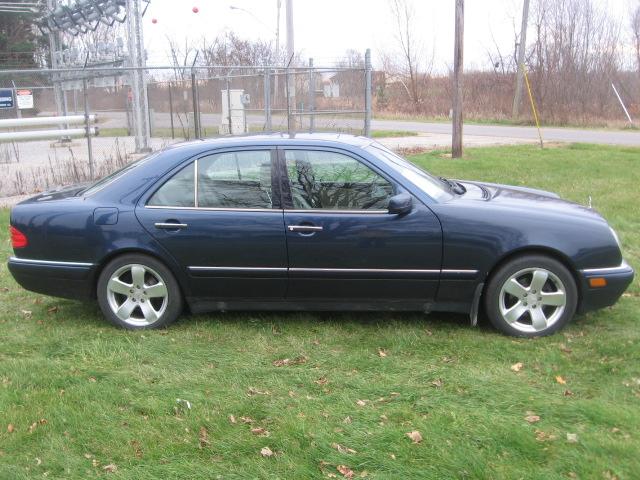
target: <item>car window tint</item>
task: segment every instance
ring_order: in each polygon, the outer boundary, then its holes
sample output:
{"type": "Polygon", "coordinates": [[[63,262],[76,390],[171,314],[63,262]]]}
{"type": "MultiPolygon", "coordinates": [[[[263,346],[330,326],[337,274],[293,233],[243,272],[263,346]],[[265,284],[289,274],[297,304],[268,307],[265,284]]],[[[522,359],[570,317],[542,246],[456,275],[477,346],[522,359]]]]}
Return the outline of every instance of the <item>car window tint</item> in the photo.
{"type": "Polygon", "coordinates": [[[148,205],[153,206],[182,207],[195,207],[194,164],[192,163],[178,172],[160,187],[149,200],[148,205]]]}
{"type": "Polygon", "coordinates": [[[269,209],[273,207],[272,196],[271,165],[271,153],[267,150],[260,151],[247,151],[231,152],[209,155],[198,160],[198,206],[205,208],[254,208],[269,209]]]}
{"type": "Polygon", "coordinates": [[[290,183],[294,209],[330,209],[353,210],[375,210],[387,208],[389,199],[393,194],[393,188],[390,183],[367,166],[352,157],[335,152],[319,151],[290,150],[285,153],[287,170],[290,183]]]}

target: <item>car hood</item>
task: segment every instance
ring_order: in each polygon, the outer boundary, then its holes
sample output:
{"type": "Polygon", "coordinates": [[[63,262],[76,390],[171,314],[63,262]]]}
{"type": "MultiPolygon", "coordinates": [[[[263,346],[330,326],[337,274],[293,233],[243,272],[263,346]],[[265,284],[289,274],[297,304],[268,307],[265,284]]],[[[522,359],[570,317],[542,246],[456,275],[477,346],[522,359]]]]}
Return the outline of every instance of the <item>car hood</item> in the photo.
{"type": "Polygon", "coordinates": [[[606,223],[602,216],[595,210],[589,207],[565,200],[555,193],[539,189],[490,183],[459,180],[468,191],[459,197],[462,201],[477,202],[484,202],[488,205],[497,208],[511,209],[521,211],[525,214],[567,216],[574,218],[582,218],[606,223]]]}
{"type": "Polygon", "coordinates": [[[91,184],[86,182],[85,183],[81,183],[63,187],[57,187],[38,194],[23,201],[22,204],[59,200],[74,197],[79,193],[88,187],[91,184]]]}

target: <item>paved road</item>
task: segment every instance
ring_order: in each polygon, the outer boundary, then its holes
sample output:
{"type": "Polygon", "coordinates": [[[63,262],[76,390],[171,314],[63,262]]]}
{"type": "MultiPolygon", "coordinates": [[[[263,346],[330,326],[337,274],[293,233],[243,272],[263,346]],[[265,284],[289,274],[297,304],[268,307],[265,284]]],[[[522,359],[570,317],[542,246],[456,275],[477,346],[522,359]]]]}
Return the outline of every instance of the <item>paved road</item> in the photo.
{"type": "MultiPolygon", "coordinates": [[[[640,131],[627,131],[584,129],[553,128],[543,127],[542,132],[543,140],[557,142],[578,142],[621,145],[640,146],[640,131]]],[[[491,125],[464,125],[464,134],[476,136],[504,137],[506,138],[535,140],[539,138],[536,128],[530,127],[491,125]]],[[[451,134],[451,125],[446,123],[431,123],[411,121],[391,120],[372,120],[372,129],[415,131],[421,133],[451,134]]]]}
{"type": "MultiPolygon", "coordinates": [[[[557,128],[545,127],[542,130],[543,141],[548,142],[577,142],[618,145],[640,146],[640,131],[601,130],[591,129],[557,128]]],[[[536,128],[530,127],[495,125],[476,125],[466,124],[464,128],[464,133],[469,136],[501,138],[505,139],[534,141],[538,139],[538,134],[536,128]]],[[[426,134],[451,135],[451,123],[433,123],[414,121],[373,119],[372,124],[372,130],[397,130],[412,131],[426,134]]],[[[332,128],[348,128],[360,129],[363,125],[362,120],[342,117],[318,118],[316,123],[319,127],[332,128]]],[[[101,128],[122,127],[126,125],[126,120],[124,112],[99,112],[101,128]]],[[[154,123],[156,127],[169,127],[170,123],[169,113],[156,112],[154,116],[154,123]]],[[[220,114],[202,114],[203,126],[214,127],[220,124],[220,114]]],[[[260,115],[251,114],[246,117],[250,125],[259,128],[264,125],[264,118],[260,115]]],[[[273,129],[282,130],[286,129],[286,119],[282,116],[273,116],[273,129]]],[[[175,125],[178,132],[179,123],[176,118],[175,125]]]]}

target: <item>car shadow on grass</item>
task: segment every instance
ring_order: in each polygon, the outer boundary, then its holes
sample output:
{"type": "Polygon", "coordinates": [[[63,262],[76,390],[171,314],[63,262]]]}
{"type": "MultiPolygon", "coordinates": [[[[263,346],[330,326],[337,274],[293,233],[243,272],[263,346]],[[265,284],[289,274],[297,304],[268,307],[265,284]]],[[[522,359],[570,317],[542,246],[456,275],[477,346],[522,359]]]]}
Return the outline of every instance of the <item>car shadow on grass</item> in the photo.
{"type": "MultiPolygon", "coordinates": [[[[422,328],[435,332],[445,331],[449,333],[471,329],[468,315],[443,312],[436,312],[428,314],[417,312],[380,312],[376,311],[340,312],[305,311],[246,311],[214,312],[199,314],[192,314],[185,310],[176,323],[166,328],[181,330],[185,329],[213,327],[217,325],[247,329],[255,328],[260,331],[266,326],[275,326],[280,329],[308,327],[329,327],[334,326],[343,328],[374,329],[393,327],[398,328],[422,328]]],[[[47,310],[56,306],[55,318],[64,323],[93,328],[111,327],[118,329],[104,318],[96,302],[84,302],[53,299],[42,306],[47,310]]],[[[476,329],[484,333],[496,333],[488,321],[481,319],[476,329]]]]}

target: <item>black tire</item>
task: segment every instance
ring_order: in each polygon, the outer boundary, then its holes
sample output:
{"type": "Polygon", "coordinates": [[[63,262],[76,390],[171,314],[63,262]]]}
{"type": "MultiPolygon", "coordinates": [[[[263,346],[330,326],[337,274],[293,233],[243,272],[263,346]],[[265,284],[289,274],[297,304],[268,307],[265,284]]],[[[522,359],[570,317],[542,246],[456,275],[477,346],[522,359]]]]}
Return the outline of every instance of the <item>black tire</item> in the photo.
{"type": "MultiPolygon", "coordinates": [[[[564,327],[573,317],[577,308],[578,292],[575,281],[570,271],[560,262],[548,256],[537,254],[527,254],[515,258],[502,265],[490,278],[484,296],[485,311],[489,320],[495,328],[508,335],[529,338],[550,335],[564,327]],[[548,275],[541,291],[534,290],[533,279],[534,274],[543,280],[545,270],[548,275]],[[564,305],[551,305],[547,302],[558,303],[562,302],[562,293],[564,293],[564,305]],[[508,290],[515,292],[522,292],[522,295],[512,295],[508,290]],[[517,285],[511,281],[515,275],[517,285]],[[548,322],[542,322],[543,316],[548,322]],[[526,285],[529,277],[530,283],[526,285]]],[[[538,280],[535,285],[539,285],[542,280],[538,280]]]]}
{"type": "Polygon", "coordinates": [[[100,308],[107,320],[117,326],[127,329],[148,329],[165,327],[175,321],[183,310],[183,298],[178,284],[170,270],[161,262],[154,258],[143,254],[123,254],[107,264],[100,274],[97,284],[97,297],[100,308]],[[109,283],[114,275],[120,275],[118,278],[122,284],[114,285],[109,283]],[[116,314],[116,309],[124,318],[132,305],[135,305],[129,314],[126,320],[116,314]],[[166,292],[163,296],[153,296],[162,293],[163,284],[166,292]],[[142,282],[134,280],[134,271],[138,279],[143,278],[142,282]],[[141,271],[139,267],[143,267],[142,277],[139,276],[141,271]],[[115,293],[114,288],[124,289],[115,293]]]}

